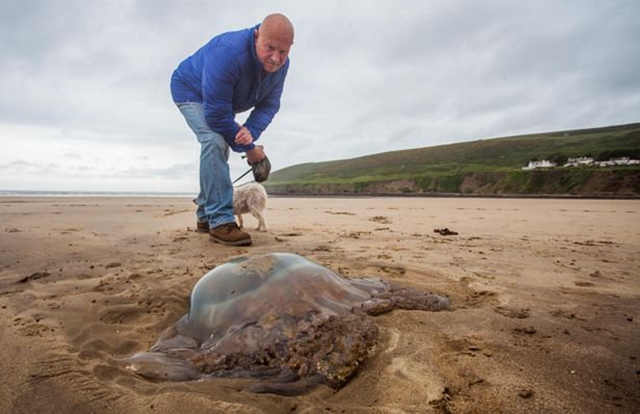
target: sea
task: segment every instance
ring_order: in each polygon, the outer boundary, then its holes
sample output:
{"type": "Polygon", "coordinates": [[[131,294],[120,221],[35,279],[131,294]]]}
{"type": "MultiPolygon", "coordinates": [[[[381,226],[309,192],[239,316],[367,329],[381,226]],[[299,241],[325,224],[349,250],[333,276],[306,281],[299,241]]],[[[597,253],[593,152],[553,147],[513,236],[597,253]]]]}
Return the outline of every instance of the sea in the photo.
{"type": "Polygon", "coordinates": [[[6,190],[0,190],[0,197],[171,197],[180,198],[187,197],[191,199],[197,195],[193,193],[177,192],[142,192],[120,191],[28,191],[6,190]]]}

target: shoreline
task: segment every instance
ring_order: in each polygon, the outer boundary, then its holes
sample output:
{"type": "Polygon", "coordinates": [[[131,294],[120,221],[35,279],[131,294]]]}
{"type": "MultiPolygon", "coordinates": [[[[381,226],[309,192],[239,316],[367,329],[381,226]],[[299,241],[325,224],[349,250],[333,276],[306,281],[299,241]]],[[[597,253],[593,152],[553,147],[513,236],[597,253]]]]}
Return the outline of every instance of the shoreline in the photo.
{"type": "Polygon", "coordinates": [[[271,196],[280,197],[302,198],[306,197],[315,198],[320,198],[324,197],[331,198],[342,197],[347,198],[351,197],[358,198],[362,197],[365,198],[387,198],[391,197],[406,198],[452,198],[456,199],[460,198],[491,199],[567,199],[590,200],[597,200],[601,199],[606,200],[636,200],[640,199],[640,195],[592,195],[554,194],[472,194],[450,193],[431,193],[427,194],[421,193],[408,193],[404,194],[396,193],[377,193],[373,194],[361,193],[351,193],[347,194],[341,193],[303,194],[305,193],[267,193],[271,196]]]}
{"type": "MultiPolygon", "coordinates": [[[[270,193],[267,188],[268,196],[274,198],[372,198],[433,198],[456,199],[536,199],[585,200],[640,200],[640,195],[598,195],[550,194],[471,194],[449,193],[415,193],[411,194],[389,193],[319,193],[313,194],[299,193],[270,193]]],[[[67,194],[51,193],[47,192],[37,193],[28,192],[24,194],[0,194],[0,200],[24,198],[28,199],[47,198],[96,198],[100,199],[113,198],[121,199],[128,198],[140,198],[177,199],[186,198],[193,199],[195,193],[129,193],[107,192],[103,193],[91,192],[86,193],[74,192],[67,194]]]]}

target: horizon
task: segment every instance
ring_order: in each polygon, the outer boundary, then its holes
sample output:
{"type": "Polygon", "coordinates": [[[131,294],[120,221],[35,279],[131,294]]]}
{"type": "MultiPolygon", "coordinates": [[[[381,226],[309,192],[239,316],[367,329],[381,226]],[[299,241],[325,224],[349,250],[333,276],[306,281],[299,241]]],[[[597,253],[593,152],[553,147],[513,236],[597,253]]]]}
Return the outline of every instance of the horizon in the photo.
{"type": "MultiPolygon", "coordinates": [[[[197,190],[176,191],[160,190],[122,190],[118,189],[110,190],[78,189],[55,189],[50,188],[40,189],[14,189],[0,188],[0,197],[11,196],[5,193],[18,193],[21,195],[27,195],[31,193],[54,195],[57,193],[62,196],[68,195],[68,193],[76,193],[84,195],[93,194],[100,196],[113,194],[114,195],[126,195],[143,196],[147,195],[152,196],[157,195],[180,196],[193,194],[197,194],[197,190]]],[[[481,141],[487,141],[541,135],[563,133],[577,131],[581,132],[594,130],[636,126],[640,126],[640,122],[632,122],[624,124],[600,126],[567,130],[533,132],[515,135],[481,138],[474,140],[438,144],[424,147],[410,148],[363,155],[358,157],[338,159],[331,159],[323,161],[311,161],[306,163],[294,164],[273,171],[272,174],[287,168],[295,167],[302,164],[347,161],[359,158],[370,156],[380,155],[392,152],[424,149],[445,146],[463,144],[481,141]]],[[[241,181],[238,185],[253,181],[248,175],[246,179],[241,181]]]]}

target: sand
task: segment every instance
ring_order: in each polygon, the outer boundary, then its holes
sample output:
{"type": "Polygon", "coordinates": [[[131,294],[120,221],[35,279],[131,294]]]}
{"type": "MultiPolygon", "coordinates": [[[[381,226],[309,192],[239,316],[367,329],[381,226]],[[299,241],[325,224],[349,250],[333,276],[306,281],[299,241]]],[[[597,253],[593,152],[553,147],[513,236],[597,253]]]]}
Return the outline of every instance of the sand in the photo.
{"type": "Polygon", "coordinates": [[[267,210],[268,233],[255,232],[256,219],[244,217],[255,241],[252,247],[226,247],[210,242],[208,236],[194,232],[194,208],[190,199],[164,198],[7,198],[0,198],[0,413],[139,413],[296,412],[381,413],[552,412],[575,413],[640,412],[640,282],[640,200],[594,200],[427,198],[271,198],[267,210]],[[375,318],[382,331],[376,352],[349,383],[337,392],[321,385],[306,396],[289,397],[252,394],[242,390],[237,380],[210,380],[188,383],[153,383],[115,364],[115,360],[149,349],[162,331],[187,312],[190,289],[210,268],[239,255],[267,252],[296,252],[349,277],[376,276],[450,296],[456,309],[438,313],[398,310],[375,318]],[[459,234],[442,235],[433,231],[444,227],[459,234]]]}

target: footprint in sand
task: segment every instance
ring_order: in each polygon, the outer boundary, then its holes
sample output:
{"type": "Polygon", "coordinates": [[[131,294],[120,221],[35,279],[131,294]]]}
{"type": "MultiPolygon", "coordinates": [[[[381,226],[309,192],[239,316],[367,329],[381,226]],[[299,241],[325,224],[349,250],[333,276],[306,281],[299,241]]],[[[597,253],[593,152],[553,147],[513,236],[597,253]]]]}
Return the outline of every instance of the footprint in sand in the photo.
{"type": "Polygon", "coordinates": [[[100,313],[100,320],[109,324],[125,324],[130,323],[138,319],[147,313],[143,307],[132,305],[123,305],[119,306],[114,306],[100,313]]]}
{"type": "Polygon", "coordinates": [[[494,307],[494,311],[502,315],[510,318],[523,319],[527,318],[530,316],[528,308],[519,308],[503,306],[499,306],[495,308],[494,307]]]}
{"type": "Polygon", "coordinates": [[[369,221],[376,222],[382,224],[391,224],[391,220],[388,218],[384,216],[373,216],[369,218],[369,221]]]}

